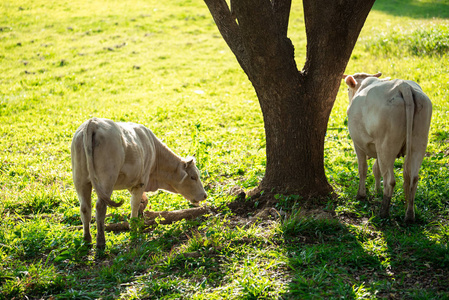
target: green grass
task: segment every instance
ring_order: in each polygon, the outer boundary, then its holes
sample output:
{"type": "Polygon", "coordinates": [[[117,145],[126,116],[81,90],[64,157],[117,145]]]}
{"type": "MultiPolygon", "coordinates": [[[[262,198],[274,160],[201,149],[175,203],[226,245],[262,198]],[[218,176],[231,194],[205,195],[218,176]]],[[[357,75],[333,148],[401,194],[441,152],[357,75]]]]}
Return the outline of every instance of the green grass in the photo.
{"type": "MultiPolygon", "coordinates": [[[[30,1],[0,2],[0,217],[0,299],[144,299],[315,299],[330,298],[359,299],[447,299],[449,267],[449,128],[449,56],[449,1],[376,0],[347,68],[347,73],[382,71],[385,77],[409,79],[419,83],[432,100],[434,110],[427,154],[422,166],[416,200],[417,223],[411,226],[403,224],[402,159],[395,162],[397,181],[389,221],[377,218],[380,201],[375,195],[373,175],[368,176],[369,194],[367,203],[355,199],[358,183],[356,158],[345,123],[348,100],[343,82],[330,118],[325,147],[325,172],[339,197],[318,210],[309,211],[301,207],[301,197],[276,195],[279,217],[255,221],[224,206],[236,198],[228,193],[236,185],[248,190],[256,186],[263,176],[265,165],[265,144],[262,115],[253,88],[220,35],[204,3],[200,0],[154,1],[30,1]],[[78,126],[92,116],[135,122],[148,126],[174,151],[183,156],[196,155],[211,206],[220,208],[217,213],[195,220],[157,226],[149,232],[106,233],[106,250],[99,253],[83,244],[81,231],[73,229],[81,224],[77,198],[71,177],[70,146],[72,136],[78,126]]],[[[305,62],[305,33],[301,3],[293,2],[289,34],[294,44],[299,68],[305,62]]],[[[151,210],[169,210],[189,208],[188,202],[180,196],[160,192],[150,197],[151,210]]],[[[113,200],[126,200],[122,208],[108,210],[107,222],[118,222],[130,216],[129,192],[116,191],[113,200]]],[[[246,210],[256,209],[257,203],[242,203],[246,210]]]]}
{"type": "Polygon", "coordinates": [[[431,27],[427,26],[422,28],[414,29],[410,32],[400,30],[395,32],[383,33],[379,36],[374,37],[372,40],[365,42],[365,50],[369,51],[373,54],[378,54],[382,53],[386,56],[400,56],[404,55],[409,56],[439,56],[443,55],[449,51],[449,26],[446,24],[439,24],[431,27]]]}

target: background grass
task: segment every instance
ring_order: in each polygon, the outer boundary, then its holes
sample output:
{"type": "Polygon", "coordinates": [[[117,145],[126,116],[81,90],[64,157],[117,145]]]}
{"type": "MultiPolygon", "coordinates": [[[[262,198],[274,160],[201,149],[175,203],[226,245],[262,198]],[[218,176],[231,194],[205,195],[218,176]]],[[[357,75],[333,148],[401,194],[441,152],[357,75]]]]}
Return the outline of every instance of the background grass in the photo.
{"type": "MultiPolygon", "coordinates": [[[[254,90],[221,37],[204,3],[199,0],[157,1],[38,1],[0,2],[0,215],[0,298],[106,299],[115,298],[211,299],[386,298],[447,298],[449,288],[448,215],[449,116],[448,1],[376,1],[348,65],[347,73],[381,71],[387,77],[409,79],[418,82],[433,101],[434,108],[428,152],[423,164],[416,200],[417,225],[403,225],[402,159],[396,162],[397,184],[389,221],[376,218],[380,199],[371,196],[366,203],[355,200],[358,180],[355,154],[345,124],[347,101],[346,88],[343,83],[330,119],[325,152],[326,173],[339,198],[312,215],[301,209],[299,197],[279,197],[277,209],[287,213],[279,218],[257,221],[223,208],[219,214],[196,220],[158,226],[149,233],[107,233],[107,251],[99,254],[84,245],[81,232],[72,228],[80,223],[78,202],[71,178],[70,143],[77,126],[92,116],[142,123],[152,129],[169,147],[182,156],[196,154],[211,205],[219,208],[235,199],[228,191],[237,184],[247,190],[257,185],[263,175],[265,162],[265,143],[262,118],[254,90]]],[[[302,5],[294,1],[288,35],[295,45],[298,66],[305,62],[305,38],[302,5]]],[[[169,210],[187,208],[189,204],[182,197],[165,193],[150,196],[151,210],[169,210]]],[[[129,215],[129,195],[126,191],[114,192],[114,200],[126,199],[124,207],[110,211],[108,222],[115,222],[129,215]]],[[[370,194],[374,195],[374,177],[369,175],[370,194]]]]}

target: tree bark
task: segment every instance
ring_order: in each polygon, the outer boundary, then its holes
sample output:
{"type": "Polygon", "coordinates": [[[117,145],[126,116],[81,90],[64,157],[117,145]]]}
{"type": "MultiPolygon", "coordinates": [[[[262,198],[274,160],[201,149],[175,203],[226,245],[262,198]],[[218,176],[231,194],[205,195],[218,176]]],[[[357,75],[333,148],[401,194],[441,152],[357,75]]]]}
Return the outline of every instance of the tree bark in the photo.
{"type": "Polygon", "coordinates": [[[307,54],[305,66],[302,71],[298,71],[294,56],[294,48],[287,34],[291,0],[231,0],[231,10],[225,0],[205,0],[220,32],[255,88],[264,118],[267,162],[265,175],[260,185],[261,189],[269,192],[300,195],[306,197],[324,197],[333,191],[326,178],[324,167],[324,144],[328,121],[338,90],[342,76],[364,22],[375,0],[303,0],[307,40],[307,54]]]}

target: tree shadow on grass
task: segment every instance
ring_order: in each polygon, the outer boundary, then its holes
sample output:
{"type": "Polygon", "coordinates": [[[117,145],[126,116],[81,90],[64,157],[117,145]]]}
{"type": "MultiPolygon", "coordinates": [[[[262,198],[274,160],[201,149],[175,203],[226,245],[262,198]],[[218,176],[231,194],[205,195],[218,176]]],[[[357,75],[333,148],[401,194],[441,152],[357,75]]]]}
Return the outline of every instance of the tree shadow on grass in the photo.
{"type": "Polygon", "coordinates": [[[95,285],[87,286],[82,278],[81,283],[74,282],[68,290],[57,296],[61,298],[73,298],[77,295],[84,295],[90,287],[93,298],[116,299],[121,298],[125,299],[130,298],[149,299],[184,299],[187,292],[191,294],[197,289],[217,286],[223,281],[227,271],[227,265],[223,262],[223,258],[213,245],[205,246],[201,235],[194,237],[191,232],[196,232],[193,225],[190,231],[183,231],[180,227],[167,225],[161,225],[157,233],[149,235],[145,233],[138,234],[120,249],[112,247],[106,250],[102,255],[97,255],[102,251],[96,250],[95,265],[86,269],[89,278],[95,278],[95,285]],[[193,246],[195,250],[184,247],[189,243],[199,243],[193,246]]]}
{"type": "Polygon", "coordinates": [[[387,251],[390,262],[390,272],[395,279],[393,286],[396,290],[396,294],[403,295],[408,298],[433,299],[437,299],[448,298],[449,284],[449,259],[447,226],[439,223],[423,224],[416,224],[411,226],[407,226],[401,221],[389,220],[387,225],[381,228],[385,240],[387,245],[387,251]]]}
{"type": "Polygon", "coordinates": [[[291,281],[286,294],[282,295],[282,299],[311,299],[334,298],[354,299],[358,291],[363,290],[364,293],[371,293],[368,281],[375,277],[377,281],[380,274],[386,275],[378,258],[367,253],[360,244],[359,239],[351,232],[347,226],[336,219],[317,219],[313,217],[299,217],[293,216],[283,224],[283,232],[286,250],[289,256],[289,266],[291,270],[291,281]]]}
{"type": "Polygon", "coordinates": [[[426,230],[426,224],[406,227],[397,224],[377,224],[367,218],[350,219],[322,218],[309,217],[305,218],[292,217],[283,224],[283,233],[292,276],[288,292],[282,296],[283,299],[358,298],[381,298],[396,299],[437,298],[446,297],[449,289],[449,255],[446,244],[431,240],[426,230]]]}
{"type": "Polygon", "coordinates": [[[382,12],[396,16],[404,16],[412,18],[420,19],[427,18],[438,18],[449,19],[449,1],[445,0],[426,1],[410,0],[377,0],[373,6],[373,10],[382,11],[382,12]]]}

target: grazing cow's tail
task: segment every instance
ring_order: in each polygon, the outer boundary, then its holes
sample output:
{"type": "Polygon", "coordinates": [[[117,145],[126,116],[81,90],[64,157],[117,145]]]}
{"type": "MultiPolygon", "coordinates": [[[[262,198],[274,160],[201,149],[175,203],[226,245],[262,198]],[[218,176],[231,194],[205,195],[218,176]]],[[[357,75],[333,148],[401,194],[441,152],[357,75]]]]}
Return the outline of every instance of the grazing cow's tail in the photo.
{"type": "Polygon", "coordinates": [[[407,174],[411,174],[410,165],[412,143],[412,139],[413,123],[415,106],[413,96],[412,89],[408,83],[402,82],[399,87],[401,93],[405,102],[406,120],[406,144],[405,159],[404,168],[406,168],[407,174]]]}
{"type": "Polygon", "coordinates": [[[83,141],[84,147],[87,163],[87,168],[90,175],[91,181],[94,187],[96,192],[99,199],[104,202],[108,205],[114,207],[118,207],[123,204],[123,200],[118,203],[111,200],[109,196],[105,193],[103,189],[99,183],[94,166],[94,142],[96,127],[95,118],[90,118],[87,122],[86,126],[84,128],[83,137],[83,141]]]}

